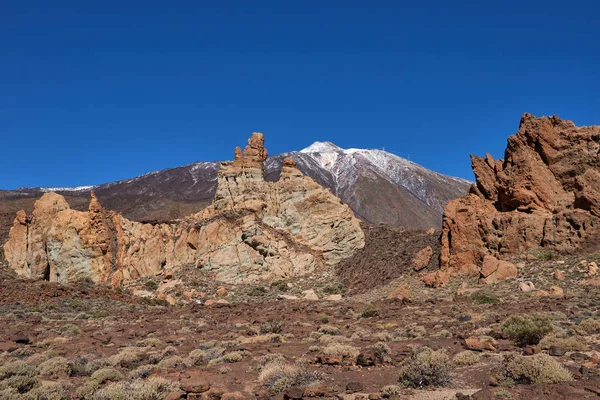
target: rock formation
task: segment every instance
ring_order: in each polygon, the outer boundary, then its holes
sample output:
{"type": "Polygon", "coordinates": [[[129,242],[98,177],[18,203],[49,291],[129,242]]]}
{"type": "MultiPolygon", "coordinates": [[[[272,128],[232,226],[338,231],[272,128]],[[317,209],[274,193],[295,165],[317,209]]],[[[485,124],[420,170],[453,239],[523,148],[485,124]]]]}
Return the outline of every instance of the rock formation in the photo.
{"type": "Polygon", "coordinates": [[[61,282],[87,278],[97,282],[110,282],[114,285],[143,276],[152,276],[174,271],[182,267],[192,265],[205,271],[217,280],[230,283],[245,283],[308,274],[319,268],[336,263],[364,246],[364,235],[352,211],[330,192],[300,172],[292,159],[285,159],[279,182],[264,182],[263,163],[267,156],[262,133],[253,133],[244,152],[236,148],[233,162],[222,163],[218,177],[218,187],[212,205],[198,213],[172,224],[148,224],[131,221],[116,212],[104,210],[93,194],[87,213],[70,209],[64,197],[49,192],[36,202],[31,216],[22,211],[17,214],[4,249],[9,265],[22,276],[61,282]]]}
{"type": "MultiPolygon", "coordinates": [[[[441,260],[442,269],[447,269],[452,273],[480,274],[484,265],[503,266],[496,262],[533,249],[543,248],[562,253],[597,249],[600,241],[600,126],[576,127],[573,122],[562,120],[556,116],[537,118],[529,114],[524,114],[521,119],[519,131],[509,138],[504,160],[494,160],[488,153],[485,158],[471,156],[472,166],[477,182],[471,188],[470,193],[461,198],[450,201],[444,211],[441,260]]],[[[482,277],[486,281],[500,279],[507,273],[511,275],[517,272],[504,265],[502,274],[492,273],[490,268],[486,268],[482,277]]]]}

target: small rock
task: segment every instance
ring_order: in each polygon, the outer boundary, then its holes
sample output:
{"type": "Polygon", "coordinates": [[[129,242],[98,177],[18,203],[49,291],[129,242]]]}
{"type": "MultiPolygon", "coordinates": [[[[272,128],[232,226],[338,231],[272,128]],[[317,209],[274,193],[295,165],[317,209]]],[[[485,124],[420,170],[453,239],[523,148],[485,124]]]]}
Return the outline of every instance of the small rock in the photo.
{"type": "Polygon", "coordinates": [[[587,260],[581,260],[579,264],[584,267],[587,266],[588,262],[587,260]]]}
{"type": "Polygon", "coordinates": [[[202,393],[206,392],[211,389],[211,383],[197,374],[195,374],[186,378],[185,378],[180,381],[180,388],[184,391],[190,393],[202,393]]]}
{"type": "Polygon", "coordinates": [[[366,367],[373,366],[377,364],[379,358],[375,351],[372,349],[366,349],[359,353],[356,362],[357,365],[366,367]]]}
{"type": "Polygon", "coordinates": [[[298,297],[293,295],[289,295],[281,294],[277,296],[278,299],[287,300],[298,300],[298,297]]]}
{"type": "Polygon", "coordinates": [[[221,400],[242,400],[245,398],[243,394],[240,392],[226,392],[221,396],[221,400]]]}
{"type": "Polygon", "coordinates": [[[538,290],[531,292],[531,297],[541,297],[548,296],[549,294],[547,291],[543,290],[538,290]]]}
{"type": "Polygon", "coordinates": [[[331,294],[333,295],[326,296],[324,299],[324,300],[329,301],[341,301],[342,299],[342,295],[338,294],[331,294]]]}
{"type": "Polygon", "coordinates": [[[551,346],[549,350],[549,354],[552,356],[562,356],[566,353],[566,349],[563,347],[557,346],[553,345],[555,346],[551,346]]]}
{"type": "Polygon", "coordinates": [[[540,353],[541,351],[541,349],[537,346],[533,345],[535,346],[525,346],[522,351],[522,354],[525,356],[529,356],[540,353]]]}
{"type": "Polygon", "coordinates": [[[223,296],[227,294],[227,289],[225,287],[221,286],[216,290],[216,294],[219,296],[223,296]]]}
{"type": "Polygon", "coordinates": [[[307,387],[304,391],[303,396],[304,397],[314,398],[317,397],[328,397],[332,396],[332,391],[324,384],[319,384],[317,385],[307,387]]]}
{"type": "Polygon", "coordinates": [[[530,292],[536,289],[533,283],[529,281],[525,281],[527,282],[521,282],[519,285],[520,290],[524,292],[530,292]]]}
{"type": "Polygon", "coordinates": [[[436,229],[432,227],[433,228],[429,228],[426,232],[427,235],[433,235],[436,231],[436,229]]]}
{"type": "Polygon", "coordinates": [[[481,337],[468,337],[465,341],[466,348],[470,350],[481,351],[487,350],[492,351],[496,351],[496,347],[497,343],[493,338],[485,336],[481,337]]]}
{"type": "Polygon", "coordinates": [[[396,299],[404,301],[406,301],[410,299],[411,292],[410,287],[408,284],[403,284],[397,288],[392,291],[388,297],[388,299],[396,299]]]}
{"type": "Polygon", "coordinates": [[[427,246],[418,252],[414,258],[412,263],[414,271],[419,271],[424,268],[428,266],[431,258],[433,254],[433,250],[431,246],[427,246]]]}
{"type": "Polygon", "coordinates": [[[448,271],[444,270],[440,270],[435,272],[424,275],[422,279],[425,285],[431,287],[438,288],[444,286],[448,284],[450,275],[448,271]]]}
{"type": "Polygon", "coordinates": [[[558,297],[562,297],[564,296],[564,292],[563,289],[557,286],[552,286],[549,290],[549,294],[552,296],[558,297]]]}
{"type": "Polygon", "coordinates": [[[557,269],[556,271],[555,269],[553,276],[555,280],[557,280],[561,281],[565,280],[565,276],[563,272],[557,269]]]}
{"type": "Polygon", "coordinates": [[[285,392],[283,396],[284,399],[297,400],[301,400],[303,397],[303,393],[304,393],[302,389],[295,387],[297,388],[291,388],[286,391],[285,392]]]}
{"type": "Polygon", "coordinates": [[[587,275],[591,277],[594,276],[598,274],[598,267],[596,263],[597,262],[590,262],[587,266],[587,275]]]}
{"type": "Polygon", "coordinates": [[[177,400],[185,398],[185,392],[181,391],[176,391],[178,392],[172,392],[167,395],[164,399],[165,400],[177,400]]]}
{"type": "Polygon", "coordinates": [[[358,382],[348,382],[346,386],[346,392],[349,393],[355,393],[360,392],[363,390],[363,386],[362,383],[358,382]]]}
{"type": "Polygon", "coordinates": [[[302,292],[304,295],[304,299],[309,300],[319,300],[319,298],[317,294],[315,293],[314,289],[310,289],[302,292]]]}

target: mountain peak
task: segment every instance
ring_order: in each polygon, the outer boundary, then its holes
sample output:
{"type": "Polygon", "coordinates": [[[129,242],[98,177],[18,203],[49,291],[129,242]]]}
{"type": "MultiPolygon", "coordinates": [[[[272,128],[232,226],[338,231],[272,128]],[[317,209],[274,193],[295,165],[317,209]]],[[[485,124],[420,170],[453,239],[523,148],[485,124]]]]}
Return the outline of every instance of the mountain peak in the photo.
{"type": "Polygon", "coordinates": [[[328,141],[323,142],[317,141],[312,144],[304,149],[300,150],[301,153],[319,153],[338,152],[343,151],[343,149],[328,141]]]}

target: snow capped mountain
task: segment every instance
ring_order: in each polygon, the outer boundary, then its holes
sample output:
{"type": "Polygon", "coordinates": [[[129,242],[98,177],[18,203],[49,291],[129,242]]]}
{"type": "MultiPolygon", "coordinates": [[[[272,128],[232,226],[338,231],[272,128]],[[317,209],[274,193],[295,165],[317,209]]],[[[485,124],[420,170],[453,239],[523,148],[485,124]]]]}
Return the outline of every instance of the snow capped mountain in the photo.
{"type": "Polygon", "coordinates": [[[463,179],[447,176],[427,169],[415,163],[383,150],[350,148],[344,149],[330,142],[316,142],[298,152],[292,152],[272,157],[265,162],[267,179],[276,180],[283,158],[288,155],[293,158],[302,172],[329,188],[345,202],[350,205],[360,218],[373,223],[384,223],[412,228],[440,227],[444,204],[451,199],[464,195],[472,182],[463,179]]]}
{"type": "MultiPolygon", "coordinates": [[[[471,182],[437,173],[386,151],[370,149],[343,149],[330,142],[316,142],[304,149],[269,157],[265,163],[265,180],[278,180],[283,158],[289,156],[293,158],[301,171],[329,189],[351,207],[357,216],[368,222],[423,229],[431,227],[440,227],[443,207],[448,200],[461,196],[466,193],[471,182]]],[[[93,190],[105,207],[121,212],[128,218],[148,221],[168,221],[198,211],[211,202],[216,189],[219,162],[199,162],[188,165],[152,172],[129,179],[96,186],[42,188],[26,188],[4,193],[4,197],[0,196],[0,211],[5,197],[11,199],[12,204],[25,204],[26,210],[42,192],[56,191],[64,195],[74,208],[85,209],[89,201],[89,191],[93,190]],[[31,200],[26,202],[18,201],[19,198],[31,200]]],[[[14,213],[11,207],[10,212],[14,219],[14,213]]]]}

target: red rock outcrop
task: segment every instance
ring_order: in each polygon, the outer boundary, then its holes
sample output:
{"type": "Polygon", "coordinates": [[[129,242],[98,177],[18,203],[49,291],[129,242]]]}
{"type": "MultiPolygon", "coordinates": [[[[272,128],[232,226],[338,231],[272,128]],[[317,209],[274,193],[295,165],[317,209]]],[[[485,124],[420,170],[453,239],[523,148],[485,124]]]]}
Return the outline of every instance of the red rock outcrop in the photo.
{"type": "MultiPolygon", "coordinates": [[[[441,260],[441,267],[452,273],[480,274],[486,255],[501,260],[537,247],[565,253],[598,248],[600,243],[600,126],[576,127],[573,122],[562,120],[556,116],[537,118],[529,114],[524,114],[521,119],[519,131],[509,138],[504,160],[494,160],[488,153],[485,158],[471,156],[472,166],[477,181],[466,196],[450,201],[444,211],[441,260]]],[[[503,271],[512,276],[515,271],[504,264],[503,271]]],[[[490,276],[482,276],[486,282],[490,276]]]]}
{"type": "Polygon", "coordinates": [[[62,282],[78,279],[91,279],[97,282],[110,282],[114,285],[144,276],[168,274],[181,267],[193,265],[212,275],[216,280],[232,283],[250,282],[308,274],[319,268],[336,263],[364,246],[364,235],[352,211],[329,191],[301,173],[291,159],[286,159],[278,182],[264,182],[263,162],[267,156],[262,133],[253,133],[243,154],[239,148],[235,150],[234,161],[222,164],[218,177],[218,188],[212,205],[201,212],[171,224],[149,224],[130,221],[120,214],[105,210],[93,194],[88,212],[72,210],[63,197],[54,193],[47,193],[35,203],[33,214],[18,213],[4,249],[9,265],[23,276],[62,282]]]}

